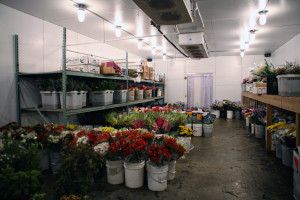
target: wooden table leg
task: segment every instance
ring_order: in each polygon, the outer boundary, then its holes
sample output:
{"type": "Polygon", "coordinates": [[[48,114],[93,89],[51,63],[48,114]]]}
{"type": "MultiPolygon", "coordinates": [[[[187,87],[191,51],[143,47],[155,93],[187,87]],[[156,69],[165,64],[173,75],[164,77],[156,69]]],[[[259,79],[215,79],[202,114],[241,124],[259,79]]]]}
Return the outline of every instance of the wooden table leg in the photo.
{"type": "Polygon", "coordinates": [[[250,98],[248,96],[247,101],[247,107],[249,110],[250,106],[250,98]]]}
{"type": "MultiPolygon", "coordinates": [[[[272,125],[272,105],[267,104],[267,121],[266,126],[268,126],[272,125]]],[[[266,136],[266,149],[267,151],[271,151],[272,139],[271,133],[268,130],[266,136]]]]}
{"type": "Polygon", "coordinates": [[[300,113],[296,113],[296,146],[300,146],[300,113]]]}
{"type": "Polygon", "coordinates": [[[254,108],[257,109],[258,107],[258,101],[256,100],[254,100],[254,108]]]}

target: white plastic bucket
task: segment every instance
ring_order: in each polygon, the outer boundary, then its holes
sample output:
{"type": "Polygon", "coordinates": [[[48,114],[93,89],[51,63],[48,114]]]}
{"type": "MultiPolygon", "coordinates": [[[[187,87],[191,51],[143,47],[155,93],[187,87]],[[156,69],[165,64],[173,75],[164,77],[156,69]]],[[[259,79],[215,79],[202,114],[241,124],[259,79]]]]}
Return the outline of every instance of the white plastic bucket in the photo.
{"type": "Polygon", "coordinates": [[[246,84],[241,84],[242,93],[243,92],[247,91],[246,90],[246,84]]]}
{"type": "Polygon", "coordinates": [[[214,110],[213,109],[212,114],[216,115],[216,118],[220,118],[220,110],[214,110]]]}
{"type": "Polygon", "coordinates": [[[59,108],[59,96],[58,92],[52,91],[54,92],[48,91],[40,91],[42,103],[42,107],[44,108],[51,109],[55,109],[59,108]]]}
{"type": "Polygon", "coordinates": [[[299,88],[300,82],[300,75],[298,74],[289,74],[285,75],[281,75],[277,76],[278,82],[278,94],[281,96],[300,96],[300,86],[299,88]]]}
{"type": "Polygon", "coordinates": [[[109,184],[114,184],[112,185],[120,184],[124,183],[124,172],[123,161],[121,160],[116,161],[112,161],[106,160],[107,172],[107,180],[109,184]]]}
{"type": "Polygon", "coordinates": [[[254,129],[255,126],[256,125],[251,123],[251,134],[255,134],[255,127],[254,129]]]}
{"type": "Polygon", "coordinates": [[[167,187],[168,168],[168,164],[164,164],[166,165],[159,167],[152,165],[148,160],[147,165],[147,173],[148,185],[148,189],[152,191],[162,191],[166,189],[167,187]]]}
{"type": "Polygon", "coordinates": [[[282,157],[282,147],[280,146],[282,146],[279,140],[276,140],[276,157],[281,159],[282,157]]]}
{"type": "Polygon", "coordinates": [[[131,90],[133,91],[129,91],[129,93],[128,100],[131,101],[135,100],[135,90],[131,90]]]}
{"type": "Polygon", "coordinates": [[[49,150],[47,149],[43,150],[41,150],[40,153],[41,153],[41,157],[39,163],[39,167],[41,167],[42,171],[47,170],[50,168],[49,155],[49,150]]]}
{"type": "Polygon", "coordinates": [[[57,170],[60,169],[63,163],[63,156],[62,152],[55,152],[51,151],[50,154],[50,161],[52,173],[53,173],[57,170]]]}
{"type": "Polygon", "coordinates": [[[144,171],[145,161],[141,161],[140,163],[136,163],[124,162],[125,174],[125,185],[130,188],[138,188],[143,186],[144,178],[144,171]]]}
{"type": "MultiPolygon", "coordinates": [[[[73,91],[69,92],[66,92],[66,109],[78,109],[82,108],[82,93],[81,93],[77,91],[73,91]]],[[[60,94],[60,100],[61,108],[63,108],[63,92],[59,92],[60,94]]]]}
{"type": "Polygon", "coordinates": [[[83,107],[87,106],[87,93],[89,92],[85,91],[81,91],[82,95],[82,107],[83,107]]]}
{"type": "Polygon", "coordinates": [[[246,127],[249,127],[249,119],[250,118],[246,117],[246,127]]]}
{"type": "Polygon", "coordinates": [[[282,164],[286,166],[292,166],[293,156],[293,151],[289,149],[288,149],[286,145],[281,145],[282,149],[282,164]]]}
{"type": "Polygon", "coordinates": [[[95,106],[109,105],[111,101],[110,98],[111,98],[110,95],[110,90],[107,90],[103,91],[94,91],[90,94],[92,94],[92,105],[95,106]]]}
{"type": "Polygon", "coordinates": [[[233,119],[233,111],[228,110],[227,113],[227,119],[233,119]]]}
{"type": "Polygon", "coordinates": [[[151,90],[146,90],[144,91],[145,99],[148,99],[152,98],[152,90],[150,89],[151,90]]]}
{"type": "Polygon", "coordinates": [[[185,125],[187,128],[191,128],[192,130],[192,125],[193,124],[189,123],[185,125]]]}
{"type": "Polygon", "coordinates": [[[203,124],[203,136],[206,137],[211,137],[212,136],[213,128],[213,124],[203,124]]]}
{"type": "Polygon", "coordinates": [[[113,103],[118,104],[122,103],[126,103],[127,95],[127,90],[116,90],[115,92],[114,90],[113,99],[113,103]]]}
{"type": "Polygon", "coordinates": [[[109,90],[109,105],[112,104],[113,104],[114,90],[109,90]]]}
{"type": "Polygon", "coordinates": [[[185,144],[186,148],[187,148],[186,152],[188,153],[191,149],[191,137],[178,137],[178,141],[185,144]]]}
{"type": "Polygon", "coordinates": [[[265,136],[265,126],[263,125],[255,125],[255,137],[258,138],[264,138],[265,136]]]}
{"type": "Polygon", "coordinates": [[[194,124],[193,127],[194,132],[193,133],[194,136],[199,136],[197,137],[202,136],[202,124],[194,124]]]}
{"type": "Polygon", "coordinates": [[[235,119],[240,119],[241,118],[241,114],[240,110],[235,110],[234,117],[235,115],[235,119]]]}
{"type": "Polygon", "coordinates": [[[167,180],[173,180],[175,177],[176,170],[175,172],[176,164],[176,160],[172,160],[174,161],[170,161],[168,165],[168,173],[167,180]]]}
{"type": "Polygon", "coordinates": [[[144,90],[136,90],[135,95],[135,99],[138,100],[142,100],[143,98],[144,90]]]}

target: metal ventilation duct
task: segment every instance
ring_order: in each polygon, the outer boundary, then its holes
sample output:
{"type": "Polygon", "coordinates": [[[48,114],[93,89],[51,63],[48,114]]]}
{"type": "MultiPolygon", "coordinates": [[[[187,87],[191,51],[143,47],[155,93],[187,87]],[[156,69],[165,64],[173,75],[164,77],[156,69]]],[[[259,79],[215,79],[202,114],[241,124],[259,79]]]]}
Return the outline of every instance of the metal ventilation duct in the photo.
{"type": "Polygon", "coordinates": [[[207,50],[207,45],[205,41],[204,35],[203,31],[202,33],[198,33],[182,34],[179,35],[179,45],[185,52],[188,55],[192,58],[208,58],[209,56],[207,50]]]}
{"type": "Polygon", "coordinates": [[[190,0],[133,0],[139,8],[145,12],[156,24],[161,25],[174,25],[193,22],[192,21],[192,5],[190,0]]]}

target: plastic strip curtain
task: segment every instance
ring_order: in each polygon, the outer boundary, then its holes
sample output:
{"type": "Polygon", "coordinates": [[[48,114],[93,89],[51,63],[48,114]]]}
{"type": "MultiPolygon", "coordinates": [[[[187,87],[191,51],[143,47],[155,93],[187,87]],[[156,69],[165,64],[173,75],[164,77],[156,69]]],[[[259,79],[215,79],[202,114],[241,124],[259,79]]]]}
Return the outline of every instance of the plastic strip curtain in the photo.
{"type": "Polygon", "coordinates": [[[201,77],[201,98],[200,105],[203,109],[203,107],[208,108],[212,104],[213,98],[213,74],[209,73],[205,74],[201,74],[200,79],[201,77]]]}
{"type": "Polygon", "coordinates": [[[188,93],[186,94],[188,94],[187,99],[187,107],[189,108],[193,106],[194,104],[194,77],[192,75],[188,75],[187,78],[188,93]]]}

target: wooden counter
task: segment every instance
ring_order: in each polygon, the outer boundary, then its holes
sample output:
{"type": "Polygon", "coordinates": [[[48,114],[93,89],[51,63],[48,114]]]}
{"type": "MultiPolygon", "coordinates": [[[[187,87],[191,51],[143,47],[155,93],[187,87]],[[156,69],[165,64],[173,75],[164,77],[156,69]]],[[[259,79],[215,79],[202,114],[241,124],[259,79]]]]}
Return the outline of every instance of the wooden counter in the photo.
{"type": "MultiPolygon", "coordinates": [[[[296,145],[300,147],[300,97],[284,97],[276,95],[270,95],[264,94],[262,95],[254,94],[247,92],[242,92],[242,97],[243,103],[250,107],[250,99],[254,99],[254,107],[257,107],[257,102],[261,102],[267,104],[267,126],[272,125],[272,108],[273,106],[296,113],[296,128],[297,126],[296,135],[296,145]]],[[[268,131],[266,141],[266,145],[267,151],[271,151],[271,135],[268,131]]]]}

